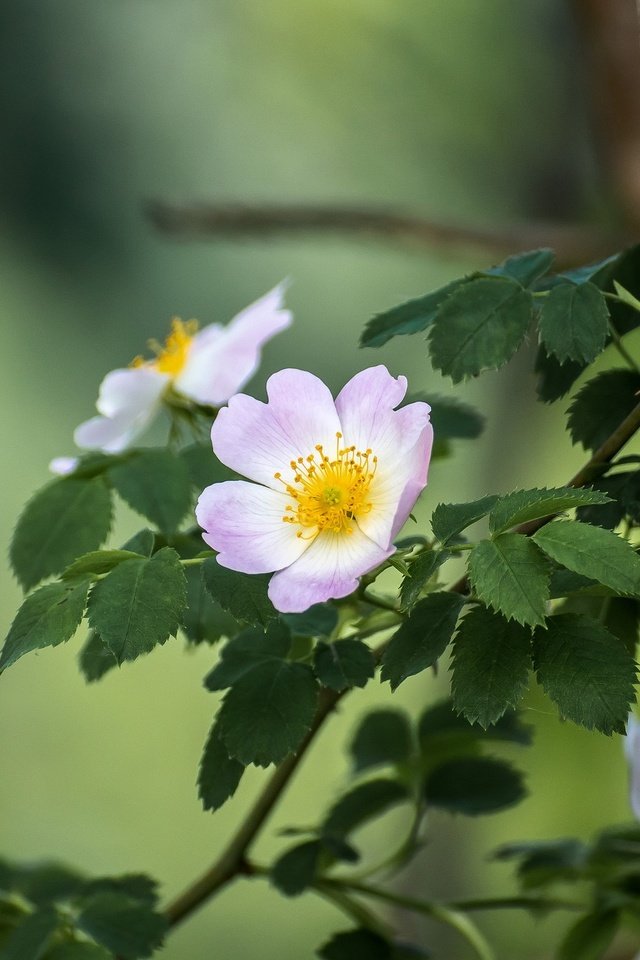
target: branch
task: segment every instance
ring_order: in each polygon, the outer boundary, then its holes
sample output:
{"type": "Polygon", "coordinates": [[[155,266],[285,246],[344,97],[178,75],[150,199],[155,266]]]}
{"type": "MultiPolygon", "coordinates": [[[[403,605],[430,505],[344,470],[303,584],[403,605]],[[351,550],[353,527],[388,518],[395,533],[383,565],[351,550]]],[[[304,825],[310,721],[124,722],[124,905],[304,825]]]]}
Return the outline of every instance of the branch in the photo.
{"type": "Polygon", "coordinates": [[[556,251],[559,269],[599,259],[633,243],[635,237],[623,232],[608,232],[586,224],[525,223],[493,229],[470,225],[440,222],[391,210],[353,206],[266,204],[256,205],[203,203],[173,204],[162,201],[151,201],[145,207],[146,215],[157,230],[172,237],[192,241],[216,240],[221,237],[235,240],[279,234],[294,235],[305,233],[340,233],[348,235],[367,235],[378,239],[409,241],[423,246],[450,249],[477,247],[498,255],[506,255],[514,251],[549,246],[556,251]]]}

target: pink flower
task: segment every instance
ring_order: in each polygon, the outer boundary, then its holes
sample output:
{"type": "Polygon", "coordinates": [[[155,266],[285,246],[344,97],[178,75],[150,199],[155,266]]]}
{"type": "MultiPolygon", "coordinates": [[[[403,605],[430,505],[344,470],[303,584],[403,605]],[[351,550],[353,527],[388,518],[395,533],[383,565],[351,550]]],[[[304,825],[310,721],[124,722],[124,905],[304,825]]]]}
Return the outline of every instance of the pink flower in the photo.
{"type": "Polygon", "coordinates": [[[640,820],[640,723],[634,714],[629,714],[627,725],[627,733],[624,743],[625,754],[629,769],[629,793],[630,805],[635,817],[640,820]]]}
{"type": "Polygon", "coordinates": [[[206,542],[219,553],[218,562],[224,567],[247,573],[275,572],[269,584],[269,595],[275,607],[282,612],[300,612],[317,602],[348,595],[357,588],[358,577],[376,567],[394,552],[393,541],[426,483],[433,436],[427,403],[417,402],[395,411],[407,391],[405,377],[393,378],[384,366],[375,366],[353,376],[334,401],[328,388],[313,374],[295,369],[280,370],[267,381],[268,404],[241,394],[232,398],[212,425],[213,450],[223,463],[251,480],[227,481],[205,488],[195,511],[206,542]]]}
{"type": "Polygon", "coordinates": [[[174,319],[171,332],[163,346],[158,345],[156,358],[147,362],[137,357],[130,367],[111,371],[102,381],[96,406],[100,414],[76,427],[74,441],[80,448],[101,450],[108,453],[117,453],[127,448],[156,416],[168,389],[198,404],[220,407],[247,382],[257,369],[262,345],[292,323],[292,313],[283,306],[284,284],[280,284],[233,318],[227,326],[212,324],[199,331],[195,322],[174,319]]]}

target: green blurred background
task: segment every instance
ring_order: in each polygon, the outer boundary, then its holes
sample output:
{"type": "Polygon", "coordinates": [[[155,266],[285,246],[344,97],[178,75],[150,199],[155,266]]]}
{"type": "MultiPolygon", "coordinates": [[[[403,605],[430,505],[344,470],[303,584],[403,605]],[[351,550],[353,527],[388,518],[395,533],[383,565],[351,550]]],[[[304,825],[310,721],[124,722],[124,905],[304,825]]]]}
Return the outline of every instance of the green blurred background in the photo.
{"type": "MultiPolygon", "coordinates": [[[[373,313],[492,260],[488,252],[449,256],[422,249],[333,237],[191,244],[158,236],[142,215],[146,199],[372,203],[449,220],[497,225],[530,217],[574,217],[598,207],[598,185],[570,15],[560,0],[431,0],[4,0],[0,14],[0,70],[5,96],[4,143],[0,164],[0,194],[3,202],[0,420],[5,458],[1,536],[5,545],[24,500],[46,481],[49,458],[73,452],[72,429],[91,414],[101,376],[141,352],[148,337],[164,337],[171,315],[222,321],[288,275],[296,325],[270,344],[251,388],[260,397],[267,374],[286,365],[308,367],[336,388],[363,365],[380,362],[409,376],[411,389],[445,393],[451,388],[431,371],[421,339],[398,339],[379,352],[356,348],[361,325],[373,313]]],[[[65,647],[26,657],[2,677],[0,693],[0,853],[17,859],[58,858],[97,874],[144,870],[161,879],[164,897],[175,894],[214,858],[265,776],[250,772],[235,803],[213,816],[202,813],[194,787],[197,763],[216,704],[200,683],[216,655],[204,647],[186,655],[180,638],[89,688],[75,667],[79,638],[65,647]]],[[[434,817],[429,848],[398,886],[424,896],[486,895],[511,889],[508,868],[485,863],[485,854],[503,840],[589,833],[601,824],[629,818],[621,744],[559,723],[552,706],[533,691],[526,709],[539,734],[526,763],[533,797],[512,812],[474,822],[434,817]]],[[[482,444],[459,444],[452,459],[434,463],[421,518],[440,500],[464,500],[522,485],[562,483],[583,458],[562,435],[562,411],[533,408],[530,355],[455,392],[484,411],[489,424],[482,444]]],[[[171,937],[161,955],[167,959],[307,957],[330,932],[350,924],[312,895],[288,902],[258,880],[238,882],[171,937]]],[[[257,847],[262,860],[281,847],[276,828],[312,821],[343,785],[346,772],[344,748],[356,718],[367,705],[390,702],[388,689],[375,684],[353,696],[328,726],[257,847]]],[[[505,958],[545,958],[558,923],[515,916],[481,919],[505,958]]],[[[407,916],[395,917],[400,932],[440,947],[440,957],[466,958],[465,948],[407,916]]],[[[445,688],[422,676],[405,683],[391,701],[416,712],[445,688]]],[[[2,625],[8,627],[21,596],[8,571],[0,595],[2,625]]],[[[386,830],[370,833],[371,845],[381,851],[402,823],[397,815],[386,830]]],[[[118,543],[138,521],[123,513],[113,538],[118,543]]]]}

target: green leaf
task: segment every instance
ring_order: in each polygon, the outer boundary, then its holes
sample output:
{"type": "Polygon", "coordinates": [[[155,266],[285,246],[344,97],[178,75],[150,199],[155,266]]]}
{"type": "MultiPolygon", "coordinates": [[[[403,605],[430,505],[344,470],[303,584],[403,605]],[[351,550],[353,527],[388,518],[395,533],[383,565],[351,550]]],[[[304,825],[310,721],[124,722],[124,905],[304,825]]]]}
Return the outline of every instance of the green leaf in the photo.
{"type": "Polygon", "coordinates": [[[323,685],[338,692],[352,687],[362,687],[375,675],[375,662],[370,648],[360,640],[347,638],[337,640],[330,644],[320,641],[317,645],[314,652],[314,667],[316,675],[323,685]]]}
{"type": "Polygon", "coordinates": [[[143,558],[124,561],[93,587],[88,604],[89,622],[120,663],[150,652],[157,644],[164,644],[169,637],[176,634],[186,603],[186,580],[178,555],[172,548],[164,547],[149,559],[143,558]]]}
{"type": "Polygon", "coordinates": [[[109,572],[125,560],[136,559],[139,555],[131,551],[122,549],[120,550],[107,550],[93,551],[80,557],[67,567],[61,575],[62,579],[69,580],[88,577],[93,578],[109,572]]]}
{"type": "Polygon", "coordinates": [[[259,628],[248,628],[227,642],[221,652],[220,661],[207,676],[204,682],[206,688],[212,691],[221,690],[234,685],[256,667],[267,662],[282,662],[289,652],[291,638],[285,625],[276,621],[267,629],[266,633],[259,628]]]}
{"type": "Polygon", "coordinates": [[[85,882],[85,878],[75,870],[54,861],[44,861],[15,868],[14,889],[33,904],[43,905],[52,902],[66,900],[76,895],[82,888],[85,882]]]}
{"type": "Polygon", "coordinates": [[[634,470],[611,474],[594,482],[593,487],[610,498],[608,503],[604,505],[585,506],[578,511],[576,519],[598,526],[613,529],[627,516],[637,523],[640,519],[640,470],[634,470]]]}
{"type": "Polygon", "coordinates": [[[137,533],[132,537],[123,545],[122,549],[147,557],[151,556],[154,550],[155,542],[155,533],[146,527],[137,533]]]}
{"type": "Polygon", "coordinates": [[[581,917],[571,926],[560,946],[557,956],[558,960],[600,960],[604,955],[613,940],[619,925],[619,916],[616,910],[597,910],[581,917]]]}
{"type": "Polygon", "coordinates": [[[225,610],[238,620],[266,627],[270,620],[277,619],[278,615],[267,594],[268,585],[271,575],[249,575],[230,570],[219,565],[214,557],[203,562],[203,574],[206,587],[212,597],[225,610]]]}
{"type": "Polygon", "coordinates": [[[360,347],[380,347],[393,337],[399,335],[410,335],[426,329],[434,322],[439,307],[453,291],[468,281],[466,277],[451,282],[433,292],[405,302],[373,317],[366,325],[360,340],[360,347]]]}
{"type": "Polygon", "coordinates": [[[563,488],[519,490],[500,498],[492,509],[489,518],[489,527],[492,533],[500,533],[513,526],[585,505],[607,503],[609,498],[601,492],[582,488],[563,487],[563,488]]]}
{"type": "Polygon", "coordinates": [[[475,546],[469,559],[468,570],[469,579],[478,598],[508,619],[532,626],[544,624],[549,593],[551,566],[544,556],[531,540],[518,533],[504,533],[492,540],[483,540],[475,546]]]}
{"type": "Polygon", "coordinates": [[[571,520],[559,520],[549,524],[537,531],[533,538],[537,544],[549,557],[570,570],[599,582],[621,594],[640,595],[640,559],[631,545],[612,531],[571,520]]]}
{"type": "Polygon", "coordinates": [[[274,886],[287,896],[296,896],[300,894],[312,884],[316,876],[322,854],[324,849],[321,841],[316,839],[303,842],[286,851],[274,864],[271,869],[270,874],[274,886]]]}
{"type": "Polygon", "coordinates": [[[321,946],[316,954],[324,960],[394,960],[391,946],[385,939],[378,934],[366,928],[361,928],[334,934],[331,939],[321,946]]]}
{"type": "Polygon", "coordinates": [[[11,933],[0,951],[0,960],[41,960],[45,953],[59,922],[58,913],[51,907],[46,907],[42,909],[27,915],[11,933]]]}
{"type": "Polygon", "coordinates": [[[437,767],[428,775],[425,785],[425,796],[428,804],[451,812],[473,816],[497,812],[517,803],[525,797],[526,793],[521,773],[504,761],[489,757],[470,757],[450,760],[437,767]]]}
{"type": "Polygon", "coordinates": [[[536,388],[539,400],[549,403],[561,398],[568,392],[585,368],[586,364],[570,361],[561,364],[556,357],[547,353],[542,343],[537,352],[534,370],[538,377],[536,388]]]}
{"type": "Polygon", "coordinates": [[[425,586],[438,569],[452,555],[446,550],[429,550],[419,555],[416,559],[411,561],[409,572],[403,579],[400,590],[400,605],[403,612],[409,611],[420,597],[425,586]]]}
{"type": "Polygon", "coordinates": [[[447,592],[439,592],[431,594],[416,604],[405,621],[391,638],[383,656],[381,676],[382,681],[389,680],[393,690],[406,679],[433,665],[444,652],[454,631],[459,614],[465,601],[460,595],[447,592]]]}
{"type": "Polygon", "coordinates": [[[370,712],[362,719],[349,748],[353,763],[353,768],[356,773],[376,766],[402,763],[410,758],[413,746],[412,732],[407,715],[398,709],[380,708],[370,712]]]}
{"type": "Polygon", "coordinates": [[[179,454],[186,466],[192,486],[199,492],[211,484],[237,478],[238,475],[220,462],[213,453],[211,442],[205,443],[195,443],[181,450],[179,454]]]}
{"type": "Polygon", "coordinates": [[[441,543],[445,544],[454,538],[462,531],[488,514],[498,500],[498,496],[490,495],[475,501],[459,504],[447,504],[441,503],[437,505],[432,516],[432,527],[434,535],[441,543]]]}
{"type": "Polygon", "coordinates": [[[327,637],[332,633],[338,622],[338,610],[333,606],[324,603],[312,605],[306,612],[294,614],[282,614],[281,619],[287,624],[294,635],[306,637],[327,637]]]}
{"type": "Polygon", "coordinates": [[[508,709],[515,707],[526,689],[531,662],[531,635],[527,629],[507,620],[481,606],[475,606],[462,620],[453,643],[452,678],[452,692],[454,707],[472,723],[478,722],[484,729],[497,722],[508,709]]]}
{"type": "Polygon", "coordinates": [[[112,877],[99,877],[88,881],[83,888],[85,896],[93,897],[96,893],[114,893],[125,896],[137,902],[152,907],[158,903],[157,882],[146,874],[135,874],[128,874],[112,877]]]}
{"type": "Polygon", "coordinates": [[[430,418],[434,431],[435,436],[438,440],[455,439],[474,439],[482,434],[485,423],[485,418],[469,405],[461,402],[456,398],[421,394],[408,397],[407,402],[422,400],[430,404],[431,409],[430,418]]]}
{"type": "Polygon", "coordinates": [[[580,877],[588,860],[588,851],[584,844],[572,839],[564,840],[538,841],[503,845],[494,852],[493,858],[501,861],[520,860],[517,871],[519,881],[525,889],[533,889],[564,880],[574,880],[580,877]]]}
{"type": "MultiPolygon", "coordinates": [[[[616,292],[616,284],[624,287],[626,291],[637,297],[640,293],[640,286],[638,282],[638,277],[640,269],[640,249],[639,245],[634,245],[621,253],[604,261],[593,274],[590,279],[602,291],[616,292]]],[[[639,316],[636,310],[624,303],[609,300],[609,309],[613,323],[618,333],[622,335],[638,326],[639,316]]]]}
{"type": "Polygon", "coordinates": [[[77,919],[77,927],[124,960],[135,960],[151,956],[160,945],[167,930],[167,921],[164,916],[135,900],[121,894],[113,893],[106,893],[97,895],[87,902],[77,919]]]}
{"type": "Polygon", "coordinates": [[[569,408],[568,426],[574,443],[580,442],[586,450],[597,450],[617,428],[638,403],[637,393],[640,389],[640,375],[630,370],[616,369],[606,371],[588,381],[579,392],[569,408]]]}
{"type": "Polygon", "coordinates": [[[72,941],[57,944],[53,949],[47,952],[45,960],[112,960],[112,955],[106,952],[102,947],[88,942],[72,941]]]}
{"type": "Polygon", "coordinates": [[[378,778],[360,784],[344,795],[333,805],[323,823],[322,830],[324,834],[341,837],[346,836],[369,820],[376,818],[392,807],[410,799],[406,788],[398,781],[385,778],[378,778]]]}
{"type": "Polygon", "coordinates": [[[610,270],[618,271],[621,254],[614,254],[598,262],[563,271],[557,277],[570,280],[573,283],[584,283],[592,279],[597,283],[600,289],[607,289],[601,284],[608,279],[610,270]]]}
{"type": "Polygon", "coordinates": [[[510,278],[518,282],[525,287],[529,287],[548,272],[554,262],[555,256],[554,251],[549,248],[540,248],[535,250],[514,255],[509,257],[500,264],[482,272],[487,275],[510,278]]]}
{"type": "Polygon", "coordinates": [[[531,295],[518,283],[509,279],[483,277],[471,281],[454,291],[439,308],[436,320],[430,331],[430,346],[433,366],[456,382],[477,375],[486,369],[498,368],[508,361],[523,341],[531,320],[533,305],[531,295]]]}
{"type": "Polygon", "coordinates": [[[233,635],[239,629],[236,620],[223,610],[219,604],[214,602],[204,584],[203,573],[200,566],[190,566],[185,568],[187,587],[187,605],[183,615],[181,625],[189,642],[194,644],[205,643],[212,645],[218,642],[222,637],[233,635]]]}
{"type": "Polygon", "coordinates": [[[257,665],[231,688],[226,695],[218,717],[218,730],[230,754],[244,765],[253,764],[266,767],[271,763],[278,763],[297,748],[311,726],[316,709],[318,688],[310,667],[305,664],[271,660],[257,665]]]}
{"type": "Polygon", "coordinates": [[[118,665],[117,661],[114,655],[95,631],[91,631],[79,654],[78,660],[80,669],[85,679],[89,683],[100,680],[107,672],[118,665]]]}
{"type": "Polygon", "coordinates": [[[554,354],[561,363],[571,360],[579,362],[590,363],[603,351],[609,332],[609,313],[605,299],[597,287],[588,282],[578,285],[566,283],[553,288],[544,301],[540,315],[539,324],[540,336],[545,345],[547,352],[554,354]]]}
{"type": "Polygon", "coordinates": [[[8,667],[28,652],[50,646],[55,646],[70,639],[73,635],[83,618],[90,581],[86,580],[81,582],[70,584],[60,581],[43,586],[27,597],[18,612],[12,624],[0,657],[0,670],[8,667]]]}
{"type": "Polygon", "coordinates": [[[27,591],[46,577],[60,572],[77,557],[100,547],[109,533],[112,516],[111,493],[104,480],[99,476],[89,480],[68,477],[55,481],[37,493],[27,504],[19,520],[14,533],[10,551],[11,564],[18,579],[27,591]]]}
{"type": "Polygon", "coordinates": [[[615,732],[624,733],[630,703],[634,700],[635,664],[632,656],[621,641],[598,622],[587,617],[570,614],[564,614],[549,618],[547,631],[537,630],[534,635],[534,663],[539,681],[545,691],[557,705],[562,716],[590,729],[594,728],[607,735],[615,732]]]}
{"type": "Polygon", "coordinates": [[[434,741],[442,737],[469,737],[475,740],[509,742],[527,746],[532,743],[531,727],[522,723],[518,714],[514,711],[507,712],[494,724],[484,730],[477,725],[472,726],[465,717],[455,712],[452,699],[446,699],[426,709],[419,720],[418,729],[419,740],[426,753],[432,751],[434,741]]]}
{"type": "Polygon", "coordinates": [[[154,523],[160,531],[169,536],[175,532],[192,505],[192,484],[186,464],[183,459],[167,450],[146,449],[132,453],[125,461],[110,469],[109,476],[118,493],[134,510],[154,523]]]}
{"type": "Polygon", "coordinates": [[[219,735],[216,724],[212,726],[200,763],[198,782],[198,795],[201,800],[205,810],[217,810],[235,793],[245,769],[243,765],[236,759],[229,757],[228,751],[219,735]]]}

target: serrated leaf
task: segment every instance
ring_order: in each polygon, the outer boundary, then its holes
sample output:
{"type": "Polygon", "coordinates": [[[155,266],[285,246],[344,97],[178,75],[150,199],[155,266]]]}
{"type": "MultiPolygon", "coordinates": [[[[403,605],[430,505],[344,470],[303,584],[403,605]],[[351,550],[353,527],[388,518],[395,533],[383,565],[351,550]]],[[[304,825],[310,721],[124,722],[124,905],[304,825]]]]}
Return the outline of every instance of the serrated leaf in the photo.
{"type": "Polygon", "coordinates": [[[91,631],[79,654],[78,661],[80,669],[85,679],[89,683],[98,681],[110,670],[119,665],[114,655],[95,631],[91,631]]]}
{"type": "Polygon", "coordinates": [[[640,559],[630,544],[612,531],[571,520],[559,520],[547,525],[535,533],[532,539],[553,560],[572,571],[595,580],[619,593],[637,596],[640,592],[640,559]]]}
{"type": "Polygon", "coordinates": [[[360,340],[360,347],[380,347],[393,337],[399,335],[410,335],[426,329],[433,323],[439,307],[453,291],[466,282],[467,278],[455,280],[428,294],[410,300],[374,316],[366,325],[360,340]]]}
{"type": "Polygon", "coordinates": [[[45,953],[59,922],[58,913],[51,907],[46,907],[42,909],[27,915],[10,934],[0,952],[1,960],[41,960],[45,953]]]}
{"type": "Polygon", "coordinates": [[[70,639],[73,635],[83,618],[90,581],[86,580],[78,583],[66,583],[60,581],[43,586],[27,597],[18,612],[12,624],[0,657],[0,670],[8,667],[28,652],[50,646],[55,646],[70,639]]]}
{"type": "Polygon", "coordinates": [[[587,523],[609,529],[613,529],[627,516],[635,522],[640,521],[640,470],[635,470],[611,474],[594,482],[593,487],[608,496],[610,500],[608,504],[601,506],[587,506],[579,510],[577,514],[578,519],[587,523]]]}
{"type": "Polygon", "coordinates": [[[400,590],[400,605],[403,612],[410,610],[420,597],[424,587],[438,569],[452,555],[446,550],[430,550],[419,555],[409,566],[409,572],[403,579],[400,590]]]}
{"type": "Polygon", "coordinates": [[[471,552],[468,567],[469,579],[478,598],[508,619],[532,626],[544,624],[549,593],[551,566],[545,557],[531,540],[517,533],[504,533],[491,540],[484,540],[477,544],[471,552]]]}
{"type": "Polygon", "coordinates": [[[328,637],[333,631],[338,622],[338,611],[336,607],[323,603],[312,605],[306,612],[293,614],[282,614],[281,619],[287,624],[294,635],[306,637],[328,637]]]}
{"type": "Polygon", "coordinates": [[[221,463],[213,453],[211,442],[205,443],[195,443],[181,450],[179,454],[186,466],[192,486],[198,491],[202,491],[205,487],[214,483],[233,479],[237,479],[237,474],[221,463]]]}
{"type": "Polygon", "coordinates": [[[600,290],[590,282],[577,285],[567,283],[557,286],[550,291],[543,304],[539,319],[540,336],[548,353],[555,355],[561,363],[571,360],[581,363],[590,363],[603,351],[609,332],[609,313],[606,302],[600,290]]]}
{"type": "Polygon", "coordinates": [[[431,521],[434,535],[444,545],[469,526],[481,519],[488,514],[498,500],[498,496],[490,495],[472,502],[457,504],[447,504],[441,503],[436,506],[431,521]]]}
{"type": "Polygon", "coordinates": [[[124,895],[115,893],[104,893],[97,895],[87,902],[77,919],[77,927],[90,936],[108,950],[116,954],[124,960],[135,960],[151,956],[157,947],[161,944],[168,927],[166,918],[143,904],[124,895]]]}
{"type": "Polygon", "coordinates": [[[273,865],[270,872],[271,880],[278,890],[285,895],[290,897],[299,895],[313,883],[317,873],[321,856],[323,852],[323,843],[319,840],[309,840],[295,846],[284,853],[273,865]]]}
{"type": "Polygon", "coordinates": [[[56,944],[51,950],[47,952],[45,960],[112,960],[112,955],[105,951],[102,947],[88,942],[72,941],[56,944]]]}
{"type": "Polygon", "coordinates": [[[433,366],[456,382],[477,375],[486,369],[496,369],[508,361],[523,341],[531,321],[533,305],[531,294],[518,283],[510,279],[483,277],[469,282],[452,293],[440,306],[429,336],[433,366]]]}
{"type": "Polygon", "coordinates": [[[234,795],[245,769],[243,765],[236,759],[229,757],[228,751],[219,735],[216,724],[214,724],[209,734],[200,763],[198,781],[198,795],[205,810],[218,810],[229,798],[234,795]]]}
{"type": "Polygon", "coordinates": [[[598,910],[580,917],[569,929],[561,943],[557,956],[557,960],[600,960],[604,955],[613,940],[619,925],[619,916],[616,910],[598,910]]]}
{"type": "Polygon", "coordinates": [[[360,640],[345,638],[330,643],[318,642],[314,652],[314,670],[320,682],[326,687],[339,692],[352,687],[362,687],[375,675],[375,662],[370,648],[360,640]]]}
{"type": "Polygon", "coordinates": [[[413,746],[413,740],[411,728],[407,715],[399,710],[382,708],[371,711],[362,719],[349,748],[353,763],[353,768],[356,772],[382,765],[402,763],[410,757],[413,746]]]}
{"type": "Polygon", "coordinates": [[[157,883],[154,879],[145,874],[136,873],[110,877],[98,877],[86,882],[83,889],[84,896],[93,898],[97,893],[114,893],[125,896],[132,900],[151,907],[155,906],[158,902],[157,883]]]}
{"type": "Polygon", "coordinates": [[[188,640],[193,644],[207,643],[212,645],[216,643],[224,636],[229,636],[238,631],[238,625],[234,618],[222,609],[220,605],[214,602],[205,586],[201,566],[190,566],[185,568],[185,572],[187,584],[187,605],[183,615],[181,625],[188,640]]]}
{"type": "Polygon", "coordinates": [[[231,686],[240,680],[257,666],[270,661],[282,662],[289,652],[291,641],[290,634],[284,624],[277,622],[270,625],[266,632],[258,628],[248,628],[227,642],[221,652],[220,661],[206,677],[204,683],[206,688],[212,691],[221,690],[231,686]]]}
{"type": "Polygon", "coordinates": [[[211,596],[225,610],[238,620],[252,624],[266,627],[270,620],[278,619],[278,614],[268,596],[267,592],[270,575],[249,575],[230,570],[219,565],[214,557],[203,562],[203,573],[205,585],[211,596]]]}
{"type": "Polygon", "coordinates": [[[549,248],[541,248],[529,251],[508,257],[502,263],[482,272],[487,275],[511,278],[526,287],[530,286],[547,273],[553,264],[555,257],[554,251],[549,248]]]}
{"type": "Polygon", "coordinates": [[[590,729],[594,728],[608,735],[614,732],[624,733],[629,707],[634,698],[636,671],[634,660],[621,641],[598,622],[587,617],[564,613],[549,619],[546,631],[539,630],[534,633],[534,663],[539,681],[545,691],[558,706],[562,716],[590,729]]]}
{"type": "Polygon", "coordinates": [[[406,787],[398,781],[385,778],[378,778],[360,784],[341,797],[332,807],[322,825],[323,834],[345,837],[368,821],[381,815],[392,807],[408,800],[409,796],[406,787]]]}
{"type": "Polygon", "coordinates": [[[135,559],[140,555],[128,550],[109,550],[93,551],[78,558],[63,571],[61,578],[65,580],[98,576],[109,572],[125,560],[135,559]]]}
{"type": "Polygon", "coordinates": [[[443,653],[451,638],[460,612],[465,601],[459,594],[444,592],[438,592],[431,594],[416,604],[405,621],[391,638],[383,655],[381,677],[383,681],[389,680],[393,690],[406,679],[433,665],[443,653]]]}
{"type": "Polygon", "coordinates": [[[438,766],[428,775],[425,785],[425,797],[428,804],[451,812],[473,816],[497,812],[517,803],[526,796],[522,775],[510,764],[492,757],[470,757],[450,760],[438,766]]]}
{"type": "Polygon", "coordinates": [[[390,944],[383,937],[366,927],[333,934],[331,938],[318,949],[317,955],[325,960],[394,960],[390,944]]]}
{"type": "Polygon", "coordinates": [[[561,398],[568,392],[585,368],[586,364],[570,361],[561,364],[555,356],[547,354],[543,344],[540,344],[536,357],[534,371],[538,377],[536,387],[538,397],[541,401],[549,403],[561,398]]]}
{"type": "Polygon", "coordinates": [[[271,660],[257,665],[231,688],[226,695],[218,717],[218,730],[230,754],[244,765],[267,766],[272,763],[278,763],[297,748],[312,723],[316,708],[318,689],[310,667],[300,663],[271,660]]]}
{"type": "Polygon", "coordinates": [[[168,450],[149,449],[134,452],[125,461],[110,469],[109,476],[117,492],[133,509],[156,525],[160,531],[169,536],[175,532],[192,505],[192,484],[187,466],[183,459],[168,450]]]}
{"type": "Polygon", "coordinates": [[[172,548],[164,547],[149,559],[143,558],[124,561],[94,586],[89,598],[88,611],[90,625],[98,634],[120,663],[150,652],[157,644],[164,644],[169,637],[176,634],[186,603],[186,580],[178,555],[172,548]]]}
{"type": "Polygon", "coordinates": [[[489,527],[492,533],[499,533],[513,526],[585,505],[607,503],[609,498],[601,492],[584,488],[563,487],[563,488],[517,490],[499,499],[489,514],[489,527]]]}
{"type": "Polygon", "coordinates": [[[153,552],[155,544],[155,536],[154,532],[147,528],[143,528],[134,535],[123,544],[122,549],[147,557],[151,556],[153,552]]]}
{"type": "Polygon", "coordinates": [[[455,709],[462,713],[471,724],[477,722],[484,728],[497,722],[508,709],[515,707],[526,689],[532,662],[530,631],[516,623],[511,622],[481,606],[475,606],[462,620],[453,643],[452,674],[452,696],[455,709]]]}
{"type": "Polygon", "coordinates": [[[10,553],[12,567],[22,586],[29,589],[50,575],[57,574],[77,557],[100,547],[109,533],[112,516],[111,493],[103,478],[99,476],[89,480],[68,477],[55,481],[37,493],[27,504],[20,517],[13,536],[10,553]]]}
{"type": "Polygon", "coordinates": [[[588,381],[576,396],[569,408],[568,426],[574,443],[580,442],[586,450],[597,450],[616,429],[638,403],[638,392],[640,388],[640,375],[630,370],[616,369],[606,371],[588,381]]]}

